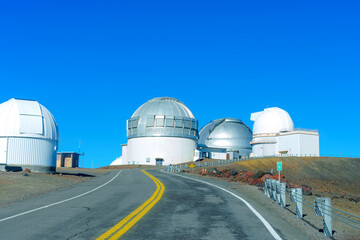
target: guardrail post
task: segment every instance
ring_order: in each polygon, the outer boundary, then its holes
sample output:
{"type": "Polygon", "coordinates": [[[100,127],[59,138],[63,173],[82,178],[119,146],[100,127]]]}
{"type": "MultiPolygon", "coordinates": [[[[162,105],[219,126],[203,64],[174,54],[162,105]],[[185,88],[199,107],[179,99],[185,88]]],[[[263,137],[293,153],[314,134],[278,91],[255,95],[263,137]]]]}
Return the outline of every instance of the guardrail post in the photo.
{"type": "Polygon", "coordinates": [[[323,216],[322,209],[322,198],[320,197],[316,198],[315,199],[315,212],[316,216],[323,216]]]}
{"type": "Polygon", "coordinates": [[[291,202],[295,202],[295,193],[294,195],[295,189],[290,189],[290,200],[291,202]]]}
{"type": "Polygon", "coordinates": [[[324,235],[328,237],[332,237],[332,226],[331,207],[331,198],[316,198],[315,201],[315,212],[316,216],[323,216],[323,229],[324,235]]]}
{"type": "Polygon", "coordinates": [[[276,201],[276,181],[277,180],[273,179],[271,181],[271,195],[273,200],[276,201]]]}
{"type": "Polygon", "coordinates": [[[286,183],[280,183],[280,203],[281,207],[286,207],[286,183]]]}
{"type": "Polygon", "coordinates": [[[324,210],[325,210],[324,218],[323,219],[324,233],[327,237],[331,237],[332,235],[332,225],[331,208],[331,198],[324,198],[325,202],[324,210]]]}
{"type": "Polygon", "coordinates": [[[269,185],[270,181],[270,179],[268,178],[265,179],[264,191],[265,195],[269,198],[270,198],[270,191],[269,187],[270,183],[269,185]]]}
{"type": "Polygon", "coordinates": [[[279,205],[281,200],[280,199],[281,190],[280,187],[280,181],[276,181],[276,201],[279,205]]]}
{"type": "Polygon", "coordinates": [[[302,198],[302,188],[295,188],[290,190],[294,191],[293,192],[294,197],[296,204],[296,212],[297,218],[303,218],[303,213],[302,204],[303,206],[302,201],[303,203],[302,198]]]}

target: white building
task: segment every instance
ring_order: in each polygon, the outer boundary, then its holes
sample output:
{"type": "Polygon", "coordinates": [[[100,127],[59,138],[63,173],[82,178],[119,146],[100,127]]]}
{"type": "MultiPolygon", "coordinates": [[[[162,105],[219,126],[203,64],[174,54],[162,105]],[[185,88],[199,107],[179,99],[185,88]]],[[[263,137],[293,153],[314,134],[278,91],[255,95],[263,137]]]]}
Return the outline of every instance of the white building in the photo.
{"type": "Polygon", "coordinates": [[[34,172],[50,172],[55,171],[56,165],[56,155],[58,144],[58,128],[55,120],[51,113],[43,106],[36,101],[16,99],[11,99],[8,101],[0,104],[0,162],[1,168],[6,170],[15,167],[28,168],[34,172]]]}
{"type": "Polygon", "coordinates": [[[198,122],[190,111],[183,103],[176,99],[167,97],[155,98],[147,102],[138,108],[129,120],[127,120],[127,130],[128,144],[122,146],[122,164],[137,164],[160,165],[167,165],[193,161],[196,148],[197,148],[198,128],[198,122]]]}
{"type": "Polygon", "coordinates": [[[317,130],[312,130],[294,129],[294,124],[289,114],[285,111],[279,108],[274,107],[272,108],[268,108],[263,111],[251,114],[251,120],[254,121],[253,132],[253,138],[251,143],[252,147],[252,152],[251,156],[255,157],[262,156],[304,155],[319,156],[319,135],[317,130]]]}
{"type": "Polygon", "coordinates": [[[241,120],[233,118],[224,118],[222,119],[218,119],[211,122],[206,125],[200,130],[199,137],[198,146],[198,150],[202,152],[199,157],[200,158],[202,157],[216,159],[235,159],[243,157],[248,157],[251,152],[251,147],[250,142],[252,138],[252,132],[250,128],[244,123],[241,120]]]}

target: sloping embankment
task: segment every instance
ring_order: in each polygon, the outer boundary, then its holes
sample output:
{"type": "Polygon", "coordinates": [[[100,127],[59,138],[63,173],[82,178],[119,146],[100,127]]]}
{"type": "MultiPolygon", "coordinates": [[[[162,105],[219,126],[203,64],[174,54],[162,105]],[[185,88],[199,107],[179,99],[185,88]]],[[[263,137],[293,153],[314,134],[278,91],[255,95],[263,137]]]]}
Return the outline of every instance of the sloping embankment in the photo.
{"type": "Polygon", "coordinates": [[[285,157],[281,158],[271,158],[250,160],[236,163],[236,165],[242,169],[253,172],[256,172],[261,170],[265,172],[269,172],[273,169],[275,175],[277,173],[276,168],[276,162],[282,161],[283,169],[280,173],[284,175],[289,182],[296,184],[303,184],[312,186],[315,189],[320,187],[322,191],[326,191],[342,193],[347,193],[356,195],[360,195],[360,159],[350,158],[311,157],[285,157]]]}

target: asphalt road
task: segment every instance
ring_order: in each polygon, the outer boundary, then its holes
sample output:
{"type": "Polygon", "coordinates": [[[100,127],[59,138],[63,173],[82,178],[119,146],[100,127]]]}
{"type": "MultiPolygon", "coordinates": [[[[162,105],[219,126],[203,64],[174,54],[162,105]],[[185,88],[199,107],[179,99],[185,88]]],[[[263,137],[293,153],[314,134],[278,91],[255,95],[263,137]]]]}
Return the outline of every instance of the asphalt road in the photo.
{"type": "MultiPolygon", "coordinates": [[[[155,182],[139,170],[133,170],[121,170],[121,172],[112,172],[90,180],[70,188],[14,204],[0,209],[0,229],[1,239],[95,239],[112,227],[152,196],[156,188],[155,182]],[[45,208],[15,217],[17,215],[41,207],[45,208]]],[[[154,170],[149,172],[163,183],[166,189],[163,196],[157,204],[127,232],[123,235],[122,239],[269,239],[275,239],[259,219],[245,204],[235,197],[215,187],[189,179],[154,170]]],[[[302,234],[284,221],[279,219],[281,228],[275,229],[278,234],[284,239],[302,239],[302,234]]]]}

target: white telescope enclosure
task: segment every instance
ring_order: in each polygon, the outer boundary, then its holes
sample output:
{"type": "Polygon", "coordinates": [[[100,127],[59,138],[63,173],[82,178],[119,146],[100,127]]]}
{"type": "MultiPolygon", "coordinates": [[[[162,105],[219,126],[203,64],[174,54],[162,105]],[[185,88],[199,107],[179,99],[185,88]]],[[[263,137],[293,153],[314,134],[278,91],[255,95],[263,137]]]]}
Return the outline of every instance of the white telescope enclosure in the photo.
{"type": "Polygon", "coordinates": [[[50,172],[55,171],[56,165],[56,155],[58,144],[58,128],[55,120],[51,113],[43,106],[36,101],[32,100],[14,99],[14,98],[0,104],[0,163],[4,169],[14,167],[28,168],[34,172],[50,172]]]}

